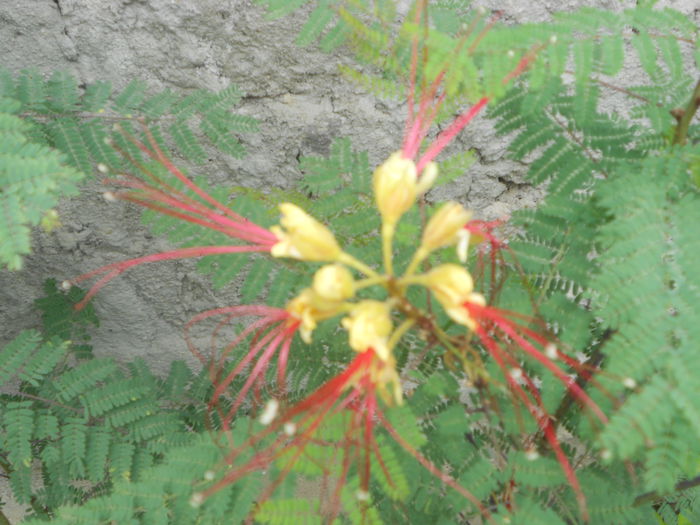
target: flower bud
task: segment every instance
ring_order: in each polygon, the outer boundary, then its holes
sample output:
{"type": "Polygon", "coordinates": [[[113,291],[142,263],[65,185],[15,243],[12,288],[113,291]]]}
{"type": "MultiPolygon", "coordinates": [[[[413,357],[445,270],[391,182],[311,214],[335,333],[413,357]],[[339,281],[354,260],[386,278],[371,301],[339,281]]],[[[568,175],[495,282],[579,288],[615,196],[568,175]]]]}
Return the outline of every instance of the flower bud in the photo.
{"type": "Polygon", "coordinates": [[[324,266],[315,273],[313,281],[312,287],[317,296],[327,301],[334,301],[338,302],[346,300],[354,296],[354,281],[352,275],[348,269],[338,263],[324,266]]]}
{"type": "Polygon", "coordinates": [[[271,254],[276,257],[290,257],[307,261],[335,261],[342,252],[332,232],[325,226],[309,215],[296,205],[289,203],[284,203],[279,206],[282,213],[281,224],[282,228],[272,226],[271,230],[278,240],[271,250],[271,254]]]}
{"type": "Polygon", "coordinates": [[[424,284],[432,291],[447,313],[453,320],[468,327],[472,330],[476,329],[476,324],[465,307],[463,303],[470,302],[482,305],[486,303],[482,295],[473,292],[473,281],[471,275],[463,268],[455,264],[442,264],[431,271],[425,276],[424,284]]]}
{"type": "Polygon", "coordinates": [[[441,207],[430,219],[423,233],[422,242],[421,247],[428,252],[453,244],[457,241],[460,232],[471,217],[471,213],[461,205],[455,202],[448,202],[441,207]]]}
{"type": "Polygon", "coordinates": [[[368,348],[372,348],[377,356],[383,361],[387,361],[390,356],[387,342],[392,329],[392,323],[390,315],[390,308],[387,303],[373,300],[365,300],[358,303],[348,316],[342,320],[342,325],[349,333],[349,343],[352,349],[358,352],[365,352],[368,348]]]}
{"type": "Polygon", "coordinates": [[[410,159],[404,158],[401,151],[395,153],[374,171],[373,184],[377,206],[384,222],[392,225],[397,223],[400,218],[414,204],[417,193],[417,175],[415,163],[410,159]]]}

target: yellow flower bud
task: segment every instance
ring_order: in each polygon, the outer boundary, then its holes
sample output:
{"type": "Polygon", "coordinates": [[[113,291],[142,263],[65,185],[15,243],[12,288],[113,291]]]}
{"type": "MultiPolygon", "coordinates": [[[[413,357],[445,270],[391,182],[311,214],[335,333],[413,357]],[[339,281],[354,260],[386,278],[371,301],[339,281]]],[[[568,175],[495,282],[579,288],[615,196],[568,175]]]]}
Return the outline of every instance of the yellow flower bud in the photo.
{"type": "Polygon", "coordinates": [[[470,302],[482,305],[486,303],[482,295],[473,292],[473,281],[470,274],[463,268],[455,264],[442,264],[431,271],[424,277],[424,284],[432,291],[447,313],[453,320],[474,330],[476,326],[475,322],[470,316],[463,303],[470,302]]]}
{"type": "Polygon", "coordinates": [[[399,219],[414,203],[417,195],[417,177],[416,166],[412,160],[404,158],[401,151],[395,153],[374,171],[373,183],[376,202],[383,221],[392,225],[397,223],[399,219]]]}
{"type": "Polygon", "coordinates": [[[358,303],[348,316],[342,320],[342,325],[349,333],[349,343],[352,349],[358,352],[364,352],[370,347],[382,361],[388,361],[390,354],[387,344],[389,336],[392,330],[392,324],[389,304],[373,300],[365,300],[358,303]]]}
{"type": "Polygon", "coordinates": [[[331,231],[296,205],[289,203],[282,203],[279,207],[282,213],[281,224],[282,228],[272,226],[271,231],[280,240],[271,248],[271,254],[276,257],[290,257],[307,261],[336,261],[342,252],[331,231]]]}
{"type": "Polygon", "coordinates": [[[471,213],[461,205],[455,202],[448,202],[441,207],[430,219],[423,233],[421,248],[428,252],[453,244],[458,240],[459,233],[464,227],[471,217],[471,213]]]}
{"type": "Polygon", "coordinates": [[[346,268],[338,263],[324,266],[315,273],[313,280],[312,288],[317,295],[324,300],[340,302],[353,297],[354,293],[354,281],[351,272],[346,268]]]}

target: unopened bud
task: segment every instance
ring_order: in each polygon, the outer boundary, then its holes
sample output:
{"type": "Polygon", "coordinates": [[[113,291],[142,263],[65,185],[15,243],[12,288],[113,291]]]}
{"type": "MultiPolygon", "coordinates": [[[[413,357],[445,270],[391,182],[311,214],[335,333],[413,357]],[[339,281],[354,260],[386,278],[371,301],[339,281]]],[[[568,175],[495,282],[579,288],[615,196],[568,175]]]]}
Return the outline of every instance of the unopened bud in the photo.
{"type": "Polygon", "coordinates": [[[117,199],[114,193],[110,191],[108,191],[103,193],[103,197],[105,201],[110,202],[115,202],[118,200],[117,199]]]}
{"type": "Polygon", "coordinates": [[[607,461],[611,460],[613,456],[612,452],[608,449],[604,449],[600,451],[600,456],[603,461],[607,461]]]}
{"type": "Polygon", "coordinates": [[[352,275],[348,269],[339,264],[331,264],[323,267],[315,273],[312,287],[315,293],[322,299],[329,301],[344,301],[354,296],[354,281],[352,275]]]}
{"type": "Polygon", "coordinates": [[[551,35],[549,39],[550,44],[555,44],[557,42],[558,38],[556,35],[551,35]]]}
{"type": "Polygon", "coordinates": [[[105,174],[108,173],[109,170],[107,166],[103,163],[98,163],[97,166],[97,170],[101,173],[105,174]]]}
{"type": "Polygon", "coordinates": [[[208,470],[204,473],[203,478],[207,481],[211,481],[215,478],[215,474],[212,470],[208,470]]]}
{"type": "Polygon", "coordinates": [[[203,494],[199,492],[195,492],[197,493],[192,494],[191,499],[190,497],[189,503],[191,507],[196,508],[200,507],[204,500],[203,494]]]}
{"type": "Polygon", "coordinates": [[[509,58],[513,58],[515,57],[515,53],[514,50],[510,49],[512,50],[508,50],[507,55],[509,58]]]}
{"type": "MultiPolygon", "coordinates": [[[[421,246],[424,250],[430,252],[439,248],[453,244],[465,236],[461,232],[465,231],[464,227],[471,217],[471,213],[458,203],[454,202],[447,202],[430,218],[423,234],[421,246]]],[[[467,233],[467,243],[468,241],[468,231],[467,233]]]]}
{"type": "Polygon", "coordinates": [[[61,289],[64,289],[62,290],[67,291],[71,289],[72,287],[72,283],[68,280],[63,280],[61,284],[61,289]]]}
{"type": "Polygon", "coordinates": [[[402,151],[397,151],[375,170],[373,177],[373,187],[377,206],[384,222],[391,225],[396,224],[402,215],[411,208],[415,201],[417,194],[417,175],[415,163],[410,159],[404,158],[402,151]]]}
{"type": "Polygon", "coordinates": [[[288,422],[284,424],[283,429],[285,434],[289,436],[293,436],[296,432],[297,428],[296,424],[292,422],[288,422]]]}

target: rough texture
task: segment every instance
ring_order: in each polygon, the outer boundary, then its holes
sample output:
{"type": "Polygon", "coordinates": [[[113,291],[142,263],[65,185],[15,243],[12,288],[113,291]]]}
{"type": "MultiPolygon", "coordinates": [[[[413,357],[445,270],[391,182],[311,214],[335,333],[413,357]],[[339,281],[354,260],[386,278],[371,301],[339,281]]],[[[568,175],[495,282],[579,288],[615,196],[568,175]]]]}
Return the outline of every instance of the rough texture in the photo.
{"type": "MultiPolygon", "coordinates": [[[[336,65],[349,61],[342,52],[331,55],[293,45],[301,14],[270,22],[259,7],[246,0],[6,0],[0,4],[0,52],[4,66],[16,71],[30,67],[47,73],[57,69],[69,70],[82,82],[108,80],[120,88],[133,78],[143,78],[154,90],[167,87],[182,91],[198,88],[221,89],[233,82],[247,92],[239,111],[261,120],[261,132],[243,137],[249,154],[244,160],[215,159],[203,169],[215,184],[244,185],[257,187],[286,186],[299,176],[298,157],[326,153],[333,137],[349,136],[357,149],[368,149],[372,164],[380,161],[398,147],[404,113],[400,104],[377,101],[340,77],[336,65]]],[[[37,324],[33,303],[46,277],[69,278],[104,264],[167,248],[166,242],[152,237],[138,221],[139,211],[123,204],[107,205],[100,197],[99,184],[89,182],[82,197],[64,202],[59,209],[64,226],[51,235],[36,233],[34,255],[26,259],[26,270],[16,273],[0,272],[0,341],[5,341],[21,329],[37,324]]],[[[235,301],[235,286],[213,295],[207,279],[196,273],[191,262],[173,262],[137,268],[106,287],[95,301],[102,324],[93,336],[97,353],[125,359],[142,355],[161,370],[172,358],[188,356],[180,335],[182,323],[198,311],[235,301]]],[[[503,159],[505,144],[482,119],[460,136],[460,143],[477,149],[479,162],[454,183],[433,193],[435,198],[458,198],[485,218],[503,217],[516,208],[535,205],[538,193],[521,182],[525,166],[503,159]]],[[[613,9],[623,7],[617,0],[539,0],[531,2],[489,0],[485,7],[504,9],[506,22],[526,22],[545,19],[554,11],[590,4],[613,9]]],[[[693,0],[665,2],[691,15],[693,0]]]]}

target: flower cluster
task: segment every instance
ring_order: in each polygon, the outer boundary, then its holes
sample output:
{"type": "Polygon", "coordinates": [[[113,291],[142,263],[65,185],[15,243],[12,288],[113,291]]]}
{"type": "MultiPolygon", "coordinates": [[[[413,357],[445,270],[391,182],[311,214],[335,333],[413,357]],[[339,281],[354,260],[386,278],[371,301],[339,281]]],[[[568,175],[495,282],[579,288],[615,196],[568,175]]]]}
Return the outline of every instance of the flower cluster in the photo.
{"type": "MultiPolygon", "coordinates": [[[[414,41],[410,82],[409,111],[402,148],[375,169],[373,176],[374,199],[381,221],[380,235],[382,268],[374,268],[345,251],[329,228],[293,203],[280,203],[281,220],[268,230],[238,215],[193,184],[165,156],[147,130],[148,145],[125,133],[125,137],[148,157],[162,165],[180,183],[179,190],[145,169],[149,182],[129,176],[109,181],[127,189],[104,195],[109,200],[127,200],[168,215],[221,232],[235,240],[233,245],[186,248],[112,264],[67,281],[65,286],[101,275],[79,307],[85,304],[103,285],[133,266],[148,262],[227,253],[257,252],[314,263],[324,263],[305,287],[281,309],[269,306],[232,306],[206,311],[194,317],[185,327],[188,345],[209,371],[214,390],[208,408],[217,411],[224,432],[229,432],[243,405],[256,411],[262,428],[226,455],[225,473],[207,488],[193,496],[192,504],[199,504],[222,487],[250,473],[280,462],[282,473],[258,499],[262,503],[310,446],[328,445],[342,451],[331,519],[338,512],[339,491],[354,464],[361,482],[357,500],[369,501],[370,463],[375,458],[390,486],[393,480],[385,467],[374,433],[377,423],[425,468],[477,506],[488,518],[488,512],[468,491],[403,440],[383,414],[383,408],[406,403],[398,364],[402,338],[413,329],[436,340],[427,350],[488,355],[499,368],[512,398],[525,406],[560,463],[585,512],[585,503],[574,470],[558,441],[556,429],[536,385],[520,363],[525,356],[537,362],[554,375],[573,397],[604,422],[606,416],[566,371],[565,366],[580,372],[580,367],[546,337],[517,321],[523,318],[490,305],[491,300],[475,290],[475,277],[465,267],[469,246],[488,240],[492,263],[492,279],[501,244],[491,232],[497,224],[473,220],[471,212],[455,201],[442,204],[424,225],[411,260],[401,272],[396,272],[393,245],[398,223],[431,187],[439,173],[434,158],[491,100],[486,95],[457,117],[421,154],[421,146],[445,97],[438,94],[444,76],[442,71],[422,92],[419,108],[414,114],[415,74],[418,52],[414,41]],[[286,403],[286,374],[295,334],[309,345],[319,324],[334,320],[347,332],[348,363],[343,370],[296,403],[286,403]],[[217,359],[208,359],[191,341],[190,330],[207,319],[220,319],[211,341],[222,327],[234,319],[246,319],[246,327],[231,340],[217,359]],[[464,327],[464,334],[457,339],[447,335],[434,316],[411,303],[407,293],[410,286],[424,287],[452,321],[464,327]],[[343,420],[343,434],[331,444],[318,438],[319,430],[332,418],[343,420]],[[430,267],[426,264],[432,253],[447,247],[455,247],[459,263],[445,263],[430,267]],[[263,402],[267,372],[276,360],[277,394],[263,402]],[[366,297],[365,290],[381,287],[383,300],[366,297]],[[243,357],[233,358],[235,348],[247,343],[243,357]],[[230,387],[238,379],[242,383],[229,400],[230,387]]],[[[480,356],[475,365],[464,359],[464,373],[489,380],[480,356]]],[[[524,56],[503,80],[504,84],[526,69],[535,53],[524,56]]],[[[532,437],[521,444],[532,453],[532,437]]]]}

